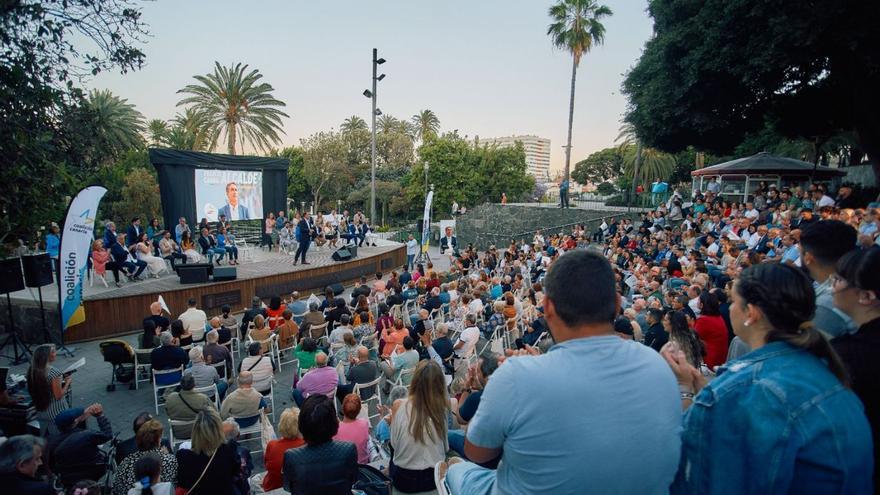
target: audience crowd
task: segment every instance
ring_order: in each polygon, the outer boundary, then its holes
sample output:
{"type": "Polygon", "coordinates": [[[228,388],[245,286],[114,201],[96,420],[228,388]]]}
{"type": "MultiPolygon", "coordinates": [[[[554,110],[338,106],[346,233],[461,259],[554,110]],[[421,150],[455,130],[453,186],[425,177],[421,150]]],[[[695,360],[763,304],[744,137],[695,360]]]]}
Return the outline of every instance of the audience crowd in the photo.
{"type": "MultiPolygon", "coordinates": [[[[397,493],[483,494],[585,493],[873,493],[880,431],[880,256],[878,204],[857,205],[844,185],[834,197],[819,183],[803,191],[760,186],[745,204],[727,201],[711,186],[687,199],[675,191],[666,203],[637,217],[609,218],[592,231],[581,224],[565,232],[542,232],[479,252],[446,232],[444,254],[452,267],[443,273],[410,257],[401,271],[361,278],[347,297],[331,290],[304,300],[296,293],[253,302],[237,319],[229,307],[210,320],[193,299],[186,311],[173,319],[153,304],[137,344],[148,351],[157,404],[167,422],[146,412],[133,419],[134,437],[116,441],[101,404],[71,408],[71,378],[51,366],[57,354],[52,345],[37,347],[27,377],[42,433],[9,437],[0,447],[0,479],[11,493],[56,493],[105,485],[115,493],[246,493],[345,494],[391,484],[397,493]],[[275,411],[276,394],[287,395],[296,406],[275,411]],[[276,377],[291,373],[293,389],[278,390],[276,377]],[[262,456],[262,469],[255,473],[252,452],[262,456]]],[[[111,226],[97,248],[110,250],[104,267],[156,274],[169,262],[188,262],[194,246],[184,220],[171,235],[153,224],[143,233],[136,218],[124,235],[111,226]],[[159,236],[158,255],[148,241],[159,236]]],[[[305,238],[293,229],[305,220],[322,244],[341,238],[369,243],[365,218],[342,218],[334,213],[312,219],[267,216],[263,242],[284,251],[305,238]]],[[[223,224],[216,229],[201,225],[200,255],[235,262],[234,243],[223,224]]]]}

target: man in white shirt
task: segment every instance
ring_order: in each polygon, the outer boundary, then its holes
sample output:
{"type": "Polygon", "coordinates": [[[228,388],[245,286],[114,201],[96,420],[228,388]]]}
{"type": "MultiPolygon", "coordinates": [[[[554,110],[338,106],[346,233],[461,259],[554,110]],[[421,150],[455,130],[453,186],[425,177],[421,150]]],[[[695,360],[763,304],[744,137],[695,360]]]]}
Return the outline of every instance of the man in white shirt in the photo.
{"type": "Polygon", "coordinates": [[[720,183],[716,182],[716,181],[715,177],[710,177],[709,182],[706,186],[706,190],[714,194],[718,194],[720,192],[721,188],[721,187],[720,183]]]}
{"type": "Polygon", "coordinates": [[[408,269],[412,270],[414,266],[414,261],[417,254],[418,254],[419,248],[418,242],[414,239],[413,235],[410,234],[406,243],[407,265],[408,269]]]}
{"type": "Polygon", "coordinates": [[[453,347],[456,360],[456,372],[460,371],[459,361],[465,370],[467,367],[467,360],[474,352],[480,337],[480,331],[476,324],[476,318],[474,314],[469,314],[465,316],[464,327],[453,347]]]}
{"type": "Polygon", "coordinates": [[[833,198],[829,196],[822,191],[818,189],[814,193],[814,198],[816,198],[816,203],[818,208],[829,206],[834,206],[835,202],[833,198]]]}
{"type": "Polygon", "coordinates": [[[188,309],[183,313],[179,317],[183,324],[185,331],[191,334],[194,342],[198,342],[204,340],[205,329],[207,322],[207,317],[205,312],[197,308],[197,303],[196,299],[192,298],[188,300],[188,309]]]}
{"type": "Polygon", "coordinates": [[[745,211],[743,212],[743,216],[747,218],[751,221],[755,221],[759,217],[760,213],[756,210],[752,202],[747,202],[745,211]]]}

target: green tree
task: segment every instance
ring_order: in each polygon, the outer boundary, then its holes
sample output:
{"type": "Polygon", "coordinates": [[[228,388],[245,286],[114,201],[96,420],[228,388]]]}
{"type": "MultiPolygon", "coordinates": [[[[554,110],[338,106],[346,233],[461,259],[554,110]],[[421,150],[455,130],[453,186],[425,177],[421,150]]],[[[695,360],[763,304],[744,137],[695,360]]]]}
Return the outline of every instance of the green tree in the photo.
{"type": "Polygon", "coordinates": [[[345,136],[350,136],[358,132],[363,131],[369,132],[369,128],[366,122],[360,117],[356,115],[346,118],[340,126],[340,132],[345,136]]]}
{"type": "Polygon", "coordinates": [[[82,92],[75,83],[86,77],[112,68],[127,72],[141,67],[145,56],[137,47],[147,34],[138,4],[125,0],[24,0],[3,3],[0,18],[0,39],[4,48],[0,51],[0,154],[6,158],[0,169],[0,180],[5,186],[0,196],[0,250],[6,251],[20,240],[32,245],[40,226],[51,220],[62,222],[66,198],[73,195],[84,182],[82,168],[86,159],[104,160],[92,153],[94,131],[90,110],[82,108],[82,92]]]}
{"type": "Polygon", "coordinates": [[[270,84],[260,81],[263,77],[256,68],[247,73],[248,66],[240,63],[226,68],[215,61],[214,73],[193,76],[199,83],[185,87],[177,92],[188,96],[178,102],[178,106],[193,105],[194,109],[206,119],[211,138],[211,148],[217,143],[221,134],[224,136],[229,154],[234,156],[237,142],[242,150],[248,143],[261,151],[268,152],[271,146],[281,141],[279,133],[283,134],[282,125],[282,117],[290,117],[278,108],[286,106],[284,102],[275,99],[271,92],[275,90],[270,84]]]}
{"type": "Polygon", "coordinates": [[[415,138],[422,142],[427,139],[435,137],[438,135],[440,127],[440,123],[439,119],[433,111],[428,109],[425,109],[416,114],[412,117],[412,121],[415,131],[415,138]]]}
{"type": "Polygon", "coordinates": [[[162,210],[158,182],[155,173],[143,168],[136,168],[125,176],[120,199],[112,204],[113,219],[129,219],[137,216],[144,219],[141,223],[145,224],[152,218],[162,218],[162,210]]]}
{"type": "Polygon", "coordinates": [[[596,188],[596,192],[601,195],[606,196],[614,194],[617,190],[613,184],[609,182],[603,182],[598,184],[596,188]]]}
{"type": "Polygon", "coordinates": [[[572,178],[580,184],[585,184],[590,183],[597,184],[615,179],[623,173],[624,165],[624,154],[619,147],[613,147],[604,149],[593,153],[583,160],[576,163],[574,169],[571,173],[572,178]]]}
{"type": "Polygon", "coordinates": [[[167,144],[170,148],[183,150],[196,151],[208,151],[212,150],[210,131],[207,119],[193,108],[186,108],[182,114],[178,113],[173,120],[166,139],[167,144]]]}
{"type": "Polygon", "coordinates": [[[279,151],[273,150],[270,155],[289,159],[287,197],[293,199],[297,204],[303,201],[307,201],[311,199],[311,193],[309,185],[304,173],[304,150],[300,147],[286,147],[279,151]]]}
{"type": "Polygon", "coordinates": [[[880,52],[875,48],[880,45],[880,10],[876,2],[843,2],[835,0],[813,1],[807,9],[798,0],[717,0],[691,3],[668,0],[650,1],[648,11],[654,21],[654,36],[647,42],[639,61],[627,75],[622,88],[631,103],[627,119],[635,125],[646,144],[674,153],[690,145],[720,155],[730,155],[741,143],[762,131],[769,121],[774,131],[788,138],[801,138],[813,143],[817,149],[839,132],[852,130],[880,176],[880,120],[876,119],[876,109],[880,107],[880,52]]]}
{"type": "Polygon", "coordinates": [[[108,90],[91,91],[83,104],[89,110],[93,117],[94,142],[93,146],[98,156],[109,158],[114,158],[118,157],[127,150],[143,147],[144,143],[142,134],[145,129],[143,116],[133,105],[128,103],[127,99],[122,99],[114,95],[108,90]]]}
{"type": "Polygon", "coordinates": [[[342,199],[344,190],[345,192],[355,181],[347,162],[347,147],[343,138],[334,131],[315,133],[307,138],[301,140],[303,155],[303,174],[311,190],[314,203],[318,208],[321,204],[323,199],[342,199]]]}
{"type": "Polygon", "coordinates": [[[600,20],[613,14],[611,9],[604,5],[600,5],[594,0],[561,0],[556,4],[550,7],[549,12],[552,21],[548,28],[547,34],[551,36],[553,44],[558,48],[569,52],[572,56],[572,68],[567,141],[564,174],[565,181],[569,179],[576,76],[578,66],[582,57],[590,51],[594,45],[601,45],[604,41],[605,28],[600,20]]]}
{"type": "Polygon", "coordinates": [[[157,147],[165,146],[167,143],[170,130],[168,124],[164,120],[158,119],[152,119],[148,121],[147,126],[148,141],[150,146],[157,147]]]}

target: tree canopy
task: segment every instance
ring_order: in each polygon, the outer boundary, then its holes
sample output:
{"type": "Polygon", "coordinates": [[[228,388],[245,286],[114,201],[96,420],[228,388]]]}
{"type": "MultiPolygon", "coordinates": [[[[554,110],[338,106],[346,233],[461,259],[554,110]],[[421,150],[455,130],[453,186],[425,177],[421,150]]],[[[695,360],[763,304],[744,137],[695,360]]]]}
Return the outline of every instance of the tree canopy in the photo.
{"type": "Polygon", "coordinates": [[[611,147],[593,153],[583,160],[576,163],[574,169],[571,174],[573,179],[579,183],[584,184],[590,183],[597,184],[616,179],[623,173],[624,163],[624,154],[619,147],[611,147]]]}
{"type": "Polygon", "coordinates": [[[841,132],[852,131],[876,165],[880,163],[880,123],[875,114],[880,105],[880,29],[880,3],[851,0],[817,0],[807,5],[797,0],[710,0],[703,2],[651,0],[648,9],[654,21],[654,35],[647,43],[640,59],[626,77],[622,88],[631,105],[627,116],[646,145],[673,152],[692,146],[720,155],[731,154],[748,136],[760,133],[767,125],[787,138],[803,138],[819,145],[841,132]]]}

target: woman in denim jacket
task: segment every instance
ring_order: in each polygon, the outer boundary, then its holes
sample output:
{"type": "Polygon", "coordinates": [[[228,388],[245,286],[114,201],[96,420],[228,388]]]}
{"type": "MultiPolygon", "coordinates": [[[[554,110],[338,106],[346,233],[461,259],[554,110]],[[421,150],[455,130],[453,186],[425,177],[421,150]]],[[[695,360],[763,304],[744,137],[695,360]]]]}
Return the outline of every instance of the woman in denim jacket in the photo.
{"type": "Polygon", "coordinates": [[[846,373],[840,359],[827,342],[809,323],[815,310],[815,297],[811,282],[804,273],[789,265],[762,264],[746,269],[733,288],[730,315],[734,332],[751,346],[752,352],[719,368],[716,378],[709,384],[674,345],[669,345],[661,351],[678,378],[684,410],[681,461],[670,493],[705,494],[737,493],[848,494],[872,494],[873,455],[870,429],[861,402],[849,388],[846,373]]]}

